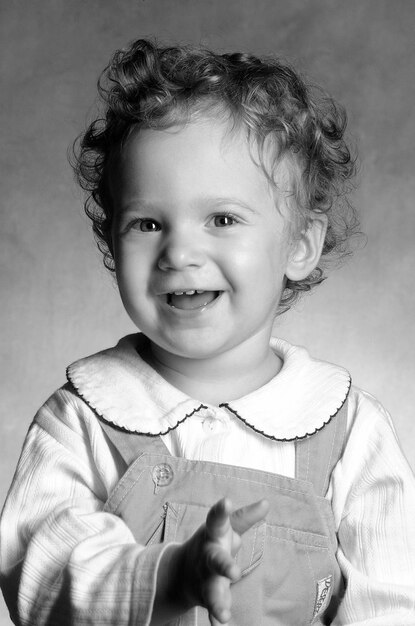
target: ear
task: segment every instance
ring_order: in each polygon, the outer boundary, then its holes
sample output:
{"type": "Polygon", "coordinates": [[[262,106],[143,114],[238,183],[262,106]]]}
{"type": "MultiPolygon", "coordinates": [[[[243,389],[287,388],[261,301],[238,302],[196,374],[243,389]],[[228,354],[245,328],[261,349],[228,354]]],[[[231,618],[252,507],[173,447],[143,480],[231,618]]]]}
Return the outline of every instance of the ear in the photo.
{"type": "Polygon", "coordinates": [[[307,226],[301,232],[293,241],[287,264],[286,273],[286,277],[292,281],[297,281],[305,279],[316,267],[320,259],[324,243],[327,227],[327,216],[324,214],[314,214],[310,219],[307,226]]]}

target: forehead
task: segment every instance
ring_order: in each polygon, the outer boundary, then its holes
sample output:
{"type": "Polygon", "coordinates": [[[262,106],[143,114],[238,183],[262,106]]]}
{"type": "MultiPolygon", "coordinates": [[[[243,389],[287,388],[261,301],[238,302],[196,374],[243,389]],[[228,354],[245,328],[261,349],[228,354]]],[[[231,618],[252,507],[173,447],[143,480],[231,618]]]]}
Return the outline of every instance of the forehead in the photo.
{"type": "Polygon", "coordinates": [[[118,198],[137,194],[144,199],[148,196],[155,199],[169,196],[172,200],[177,196],[207,193],[225,195],[238,193],[242,199],[254,203],[266,198],[275,198],[275,194],[288,197],[291,190],[291,165],[288,159],[283,158],[277,164],[273,164],[275,148],[270,140],[260,152],[257,143],[248,137],[246,129],[242,125],[237,126],[228,120],[220,121],[209,116],[165,129],[143,129],[133,130],[120,151],[111,178],[112,193],[118,198]],[[260,164],[261,160],[272,172],[276,185],[272,185],[260,164]]]}

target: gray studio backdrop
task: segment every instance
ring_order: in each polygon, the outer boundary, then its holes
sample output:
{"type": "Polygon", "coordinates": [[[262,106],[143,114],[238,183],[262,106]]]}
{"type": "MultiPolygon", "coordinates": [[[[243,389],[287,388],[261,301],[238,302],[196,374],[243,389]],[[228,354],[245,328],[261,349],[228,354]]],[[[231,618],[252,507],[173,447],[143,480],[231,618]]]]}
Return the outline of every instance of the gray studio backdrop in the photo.
{"type": "MultiPolygon", "coordinates": [[[[415,396],[414,335],[415,135],[413,111],[415,99],[415,2],[398,0],[225,0],[46,0],[22,1],[3,0],[0,7],[1,75],[1,267],[2,391],[0,433],[0,501],[4,500],[26,431],[37,408],[55,388],[64,382],[66,365],[79,357],[108,346],[133,329],[118,300],[116,287],[101,265],[66,158],[67,148],[94,111],[95,80],[114,49],[139,36],[156,35],[160,40],[200,43],[227,51],[246,50],[258,53],[276,53],[293,61],[342,101],[349,111],[350,127],[361,156],[360,186],[353,199],[362,212],[362,222],[369,241],[344,268],[334,272],[319,290],[278,322],[277,332],[288,340],[308,346],[316,356],[342,364],[350,370],[355,384],[375,394],[393,415],[402,446],[410,463],[415,467],[415,396]]],[[[0,625],[10,623],[3,604],[0,625]]]]}

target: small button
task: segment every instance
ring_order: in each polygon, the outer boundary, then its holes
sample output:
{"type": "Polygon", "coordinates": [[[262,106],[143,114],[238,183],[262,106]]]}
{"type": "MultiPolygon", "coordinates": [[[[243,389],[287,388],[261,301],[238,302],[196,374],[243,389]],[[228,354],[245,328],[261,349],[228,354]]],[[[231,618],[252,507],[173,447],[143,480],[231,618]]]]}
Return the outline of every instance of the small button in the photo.
{"type": "Polygon", "coordinates": [[[156,486],[166,486],[168,485],[173,481],[174,473],[170,465],[166,463],[162,463],[157,465],[153,467],[152,474],[152,479],[156,486]]]}
{"type": "Polygon", "coordinates": [[[210,417],[208,417],[203,420],[202,425],[203,423],[203,429],[207,432],[212,432],[216,430],[217,428],[217,424],[215,419],[210,417]]]}

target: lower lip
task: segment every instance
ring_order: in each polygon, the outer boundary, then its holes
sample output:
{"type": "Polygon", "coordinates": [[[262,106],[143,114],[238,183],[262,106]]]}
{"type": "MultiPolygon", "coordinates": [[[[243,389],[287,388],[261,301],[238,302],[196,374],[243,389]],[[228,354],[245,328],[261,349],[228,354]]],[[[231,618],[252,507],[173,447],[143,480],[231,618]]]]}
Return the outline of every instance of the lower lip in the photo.
{"type": "Polygon", "coordinates": [[[213,300],[209,303],[200,307],[192,309],[182,309],[169,305],[165,300],[163,309],[170,311],[173,315],[179,315],[183,317],[194,317],[195,315],[202,314],[207,311],[212,309],[218,302],[221,299],[224,292],[220,291],[218,296],[213,300]]]}

